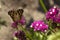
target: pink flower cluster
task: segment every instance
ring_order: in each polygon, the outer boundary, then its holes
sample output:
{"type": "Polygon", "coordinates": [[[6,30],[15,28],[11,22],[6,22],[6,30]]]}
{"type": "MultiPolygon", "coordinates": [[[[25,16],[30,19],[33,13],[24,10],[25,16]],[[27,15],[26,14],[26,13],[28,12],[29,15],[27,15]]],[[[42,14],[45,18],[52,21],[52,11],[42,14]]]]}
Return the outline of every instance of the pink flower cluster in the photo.
{"type": "Polygon", "coordinates": [[[55,5],[53,8],[49,9],[49,10],[46,14],[46,19],[49,20],[51,19],[54,23],[55,22],[60,23],[60,18],[59,7],[58,9],[55,5]]]}
{"type": "Polygon", "coordinates": [[[34,29],[34,31],[40,31],[44,32],[48,29],[48,25],[43,22],[44,21],[39,20],[38,21],[34,21],[31,25],[30,27],[34,29]]]}

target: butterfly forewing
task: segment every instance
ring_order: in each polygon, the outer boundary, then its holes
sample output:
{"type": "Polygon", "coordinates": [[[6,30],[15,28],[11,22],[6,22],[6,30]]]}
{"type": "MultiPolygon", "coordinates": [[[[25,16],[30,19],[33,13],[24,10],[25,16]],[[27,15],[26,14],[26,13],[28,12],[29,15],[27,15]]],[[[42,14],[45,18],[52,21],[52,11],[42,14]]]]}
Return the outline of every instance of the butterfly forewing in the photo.
{"type": "Polygon", "coordinates": [[[8,16],[9,14],[10,16],[13,20],[14,22],[14,10],[11,10],[8,12],[8,16]]]}

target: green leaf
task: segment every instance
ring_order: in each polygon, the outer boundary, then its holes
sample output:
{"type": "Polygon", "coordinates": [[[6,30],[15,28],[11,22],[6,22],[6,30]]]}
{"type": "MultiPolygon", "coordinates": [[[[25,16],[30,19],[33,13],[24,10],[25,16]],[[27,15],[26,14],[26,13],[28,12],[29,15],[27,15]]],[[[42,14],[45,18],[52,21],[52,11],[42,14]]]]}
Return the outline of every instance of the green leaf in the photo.
{"type": "Polygon", "coordinates": [[[19,39],[15,37],[12,39],[17,40],[19,39]]]}
{"type": "Polygon", "coordinates": [[[60,26],[59,22],[58,24],[57,22],[57,26],[60,26]]]}

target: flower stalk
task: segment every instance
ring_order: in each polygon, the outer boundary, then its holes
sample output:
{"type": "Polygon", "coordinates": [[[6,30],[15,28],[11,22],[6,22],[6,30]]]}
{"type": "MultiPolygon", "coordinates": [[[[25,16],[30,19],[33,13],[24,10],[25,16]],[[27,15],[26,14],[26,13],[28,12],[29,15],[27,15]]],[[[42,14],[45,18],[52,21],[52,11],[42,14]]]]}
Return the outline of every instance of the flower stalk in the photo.
{"type": "Polygon", "coordinates": [[[45,13],[46,11],[47,13],[47,9],[43,2],[43,0],[39,0],[40,3],[45,13]]]}

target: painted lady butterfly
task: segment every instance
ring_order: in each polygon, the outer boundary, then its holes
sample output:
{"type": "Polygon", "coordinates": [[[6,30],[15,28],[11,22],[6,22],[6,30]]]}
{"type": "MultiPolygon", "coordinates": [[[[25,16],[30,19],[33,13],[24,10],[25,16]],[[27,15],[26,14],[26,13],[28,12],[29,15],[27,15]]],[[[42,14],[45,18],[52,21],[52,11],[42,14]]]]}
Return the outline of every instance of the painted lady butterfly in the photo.
{"type": "Polygon", "coordinates": [[[13,20],[14,22],[20,20],[23,14],[24,10],[23,9],[20,9],[16,10],[11,10],[8,12],[8,16],[9,14],[10,16],[13,20]]]}

